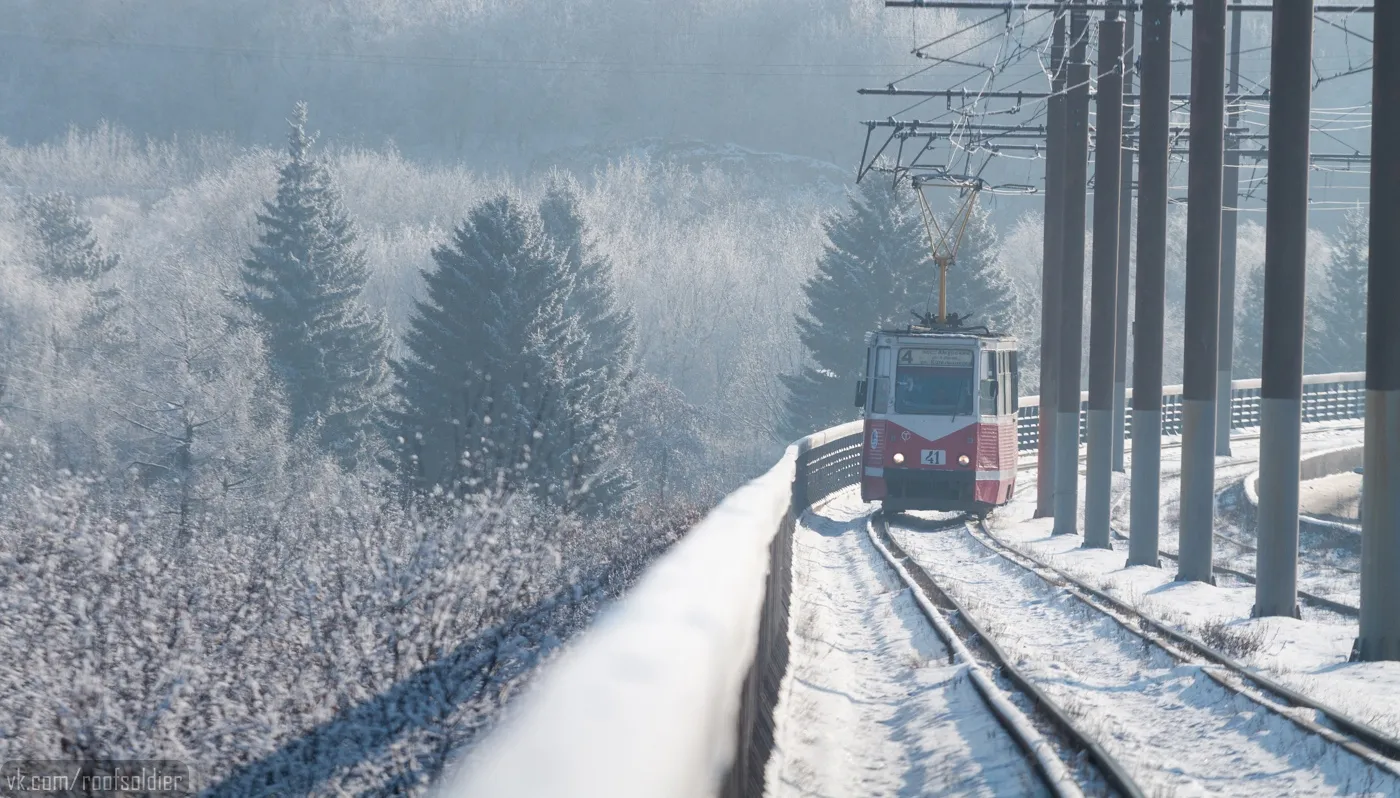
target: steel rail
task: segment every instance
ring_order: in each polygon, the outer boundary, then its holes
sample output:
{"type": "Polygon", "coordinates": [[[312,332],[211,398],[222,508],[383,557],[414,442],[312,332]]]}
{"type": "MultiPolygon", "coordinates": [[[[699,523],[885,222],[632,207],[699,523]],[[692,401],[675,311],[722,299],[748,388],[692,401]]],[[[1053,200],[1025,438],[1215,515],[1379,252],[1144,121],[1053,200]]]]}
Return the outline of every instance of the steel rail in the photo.
{"type": "MultiPolygon", "coordinates": [[[[1126,798],[1145,798],[1145,794],[1122,765],[1092,738],[1078,728],[1066,713],[1014,665],[1012,660],[959,603],[901,548],[889,533],[886,519],[878,512],[872,516],[866,531],[874,544],[913,593],[926,599],[917,603],[950,649],[963,651],[971,667],[978,664],[969,649],[976,649],[981,659],[1024,694],[1041,716],[1061,737],[1064,744],[1083,753],[1093,764],[1106,783],[1126,798]],[[940,609],[968,631],[959,634],[950,620],[939,617],[940,609]]],[[[976,687],[1006,729],[1031,758],[1052,792],[1061,794],[1058,781],[1053,779],[1030,741],[1024,738],[1023,730],[1004,719],[998,710],[990,686],[974,680],[976,687]]],[[[965,519],[959,518],[944,527],[949,528],[965,525],[965,519]]]]}
{"type": "Polygon", "coordinates": [[[1228,681],[1203,666],[1202,672],[1224,687],[1287,719],[1304,731],[1321,736],[1369,762],[1380,765],[1395,773],[1400,773],[1400,739],[1395,738],[1328,705],[1310,698],[1252,669],[1230,656],[1147,615],[1119,599],[1093,587],[1064,571],[1036,557],[1013,548],[996,537],[984,521],[968,519],[964,526],[984,547],[1048,583],[1064,589],[1085,604],[1112,619],[1127,631],[1159,647],[1184,663],[1201,665],[1200,660],[1222,667],[1247,682],[1295,707],[1311,710],[1326,718],[1335,729],[1282,710],[1267,698],[1228,681]]]}

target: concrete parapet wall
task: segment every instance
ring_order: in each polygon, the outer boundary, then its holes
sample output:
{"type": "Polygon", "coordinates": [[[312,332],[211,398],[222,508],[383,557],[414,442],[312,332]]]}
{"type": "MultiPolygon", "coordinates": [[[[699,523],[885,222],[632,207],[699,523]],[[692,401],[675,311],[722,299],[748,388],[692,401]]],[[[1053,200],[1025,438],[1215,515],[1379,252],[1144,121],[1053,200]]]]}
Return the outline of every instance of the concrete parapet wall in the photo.
{"type": "MultiPolygon", "coordinates": [[[[1340,548],[1359,551],[1361,526],[1315,517],[1300,512],[1300,535],[1312,539],[1317,548],[1340,548]]],[[[1319,452],[1303,457],[1300,461],[1300,479],[1304,481],[1347,472],[1364,464],[1364,445],[1353,445],[1319,452]]],[[[1242,486],[1243,506],[1247,522],[1253,524],[1257,518],[1259,472],[1255,471],[1244,480],[1242,486]]]]}

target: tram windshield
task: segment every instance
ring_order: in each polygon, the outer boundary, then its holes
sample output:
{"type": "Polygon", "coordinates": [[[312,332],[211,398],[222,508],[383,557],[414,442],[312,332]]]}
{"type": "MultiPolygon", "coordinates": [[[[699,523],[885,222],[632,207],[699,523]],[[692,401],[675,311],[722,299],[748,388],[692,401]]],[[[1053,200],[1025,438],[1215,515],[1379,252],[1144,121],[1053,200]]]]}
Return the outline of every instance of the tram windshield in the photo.
{"type": "Polygon", "coordinates": [[[971,416],[973,412],[973,371],[969,368],[952,368],[900,366],[897,372],[895,391],[895,413],[934,415],[971,416]]]}

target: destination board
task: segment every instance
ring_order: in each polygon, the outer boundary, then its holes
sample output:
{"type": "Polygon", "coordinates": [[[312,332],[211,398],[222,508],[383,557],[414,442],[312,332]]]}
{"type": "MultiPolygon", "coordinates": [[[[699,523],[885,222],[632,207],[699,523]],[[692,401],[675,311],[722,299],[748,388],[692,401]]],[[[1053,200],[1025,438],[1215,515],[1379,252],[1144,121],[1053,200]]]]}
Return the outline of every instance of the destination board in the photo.
{"type": "Polygon", "coordinates": [[[955,349],[943,348],[901,348],[898,361],[899,365],[944,367],[971,367],[973,363],[974,352],[970,349],[962,348],[955,349]]]}

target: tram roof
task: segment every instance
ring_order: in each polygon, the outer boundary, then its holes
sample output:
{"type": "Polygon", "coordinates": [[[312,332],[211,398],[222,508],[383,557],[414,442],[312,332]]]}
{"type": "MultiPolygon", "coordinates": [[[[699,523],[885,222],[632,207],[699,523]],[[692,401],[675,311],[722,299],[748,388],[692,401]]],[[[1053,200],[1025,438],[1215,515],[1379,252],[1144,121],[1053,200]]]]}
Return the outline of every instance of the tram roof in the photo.
{"type": "Polygon", "coordinates": [[[982,332],[962,331],[954,329],[937,330],[902,328],[904,329],[880,329],[877,334],[883,335],[932,340],[945,339],[980,340],[1015,341],[1015,336],[1008,334],[993,332],[982,332]]]}

